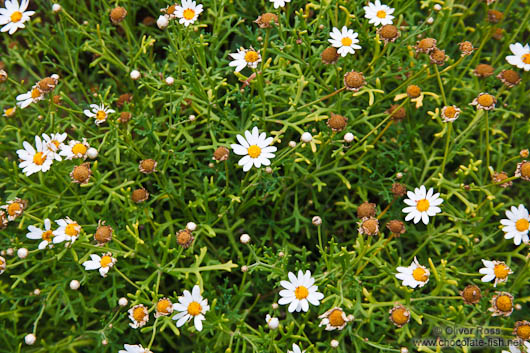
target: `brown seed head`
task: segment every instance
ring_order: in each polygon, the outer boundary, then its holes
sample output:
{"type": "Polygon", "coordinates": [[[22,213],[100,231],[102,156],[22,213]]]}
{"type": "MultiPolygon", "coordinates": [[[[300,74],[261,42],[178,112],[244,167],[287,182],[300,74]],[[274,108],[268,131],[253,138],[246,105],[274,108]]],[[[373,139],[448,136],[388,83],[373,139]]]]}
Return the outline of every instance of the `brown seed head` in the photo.
{"type": "Polygon", "coordinates": [[[127,14],[127,12],[125,8],[121,7],[117,7],[113,9],[112,9],[110,14],[110,18],[113,24],[118,24],[123,21],[127,14]]]}
{"type": "Polygon", "coordinates": [[[398,38],[400,33],[399,32],[396,26],[389,24],[383,26],[378,29],[378,33],[381,39],[382,39],[386,42],[393,42],[398,38]]]}
{"type": "Polygon", "coordinates": [[[324,64],[332,64],[336,63],[340,56],[338,53],[336,48],[330,46],[323,50],[321,54],[321,59],[324,64]]]}
{"type": "Polygon", "coordinates": [[[364,202],[358,207],[357,212],[357,216],[362,219],[363,218],[368,217],[374,217],[376,213],[376,204],[374,203],[364,202]]]}
{"type": "Polygon", "coordinates": [[[421,92],[421,90],[419,86],[415,85],[409,85],[407,88],[406,92],[409,98],[416,98],[420,96],[421,92]]]}
{"type": "Polygon", "coordinates": [[[488,11],[488,21],[491,23],[497,23],[501,21],[503,17],[503,13],[497,10],[491,9],[489,10],[488,11]]]}
{"type": "Polygon", "coordinates": [[[395,198],[398,198],[403,196],[406,194],[407,190],[406,186],[400,183],[395,182],[397,183],[393,183],[391,190],[395,198]]]}
{"type": "Polygon", "coordinates": [[[387,114],[391,115],[394,121],[399,122],[405,119],[406,117],[406,111],[404,107],[397,105],[391,105],[389,109],[385,110],[387,114]]]}
{"type": "Polygon", "coordinates": [[[530,322],[525,320],[523,321],[517,321],[515,325],[513,333],[518,337],[523,340],[526,341],[530,339],[530,322]]]}
{"type": "Polygon", "coordinates": [[[494,69],[491,65],[485,64],[480,64],[475,68],[474,73],[477,77],[488,77],[494,74],[494,69]]]}
{"type": "Polygon", "coordinates": [[[149,194],[145,188],[141,188],[133,191],[131,195],[131,199],[136,203],[138,203],[143,202],[147,200],[149,196],[149,194]]]}
{"type": "Polygon", "coordinates": [[[406,229],[404,224],[402,221],[398,220],[390,220],[386,226],[394,235],[398,235],[405,233],[406,229]]]}
{"type": "Polygon", "coordinates": [[[152,173],[156,171],[157,162],[153,159],[145,159],[147,160],[142,160],[139,164],[139,168],[140,172],[145,173],[143,174],[148,174],[152,173]]]}
{"type": "Polygon", "coordinates": [[[516,173],[516,176],[520,176],[522,179],[530,181],[530,162],[529,162],[525,160],[518,164],[518,165],[516,173]]]}
{"type": "Polygon", "coordinates": [[[265,13],[261,15],[253,22],[257,23],[260,28],[267,28],[271,27],[272,24],[278,24],[278,17],[276,14],[270,13],[265,13]]]}
{"type": "Polygon", "coordinates": [[[362,72],[358,72],[353,71],[346,73],[344,76],[344,83],[346,87],[346,89],[354,91],[358,91],[365,84],[365,80],[364,76],[362,72]]]}
{"type": "Polygon", "coordinates": [[[378,234],[379,232],[379,223],[377,219],[372,217],[366,217],[362,219],[359,230],[359,233],[373,236],[378,234]]]}
{"type": "Polygon", "coordinates": [[[336,132],[341,131],[347,126],[347,123],[348,119],[344,116],[332,113],[331,114],[327,121],[327,125],[334,131],[336,132]]]}
{"type": "Polygon", "coordinates": [[[90,167],[90,163],[87,162],[75,167],[72,171],[70,175],[73,182],[76,183],[84,184],[88,183],[92,173],[90,167]]]}
{"type": "Polygon", "coordinates": [[[133,95],[130,93],[125,93],[121,95],[120,95],[116,103],[118,107],[122,107],[125,103],[130,103],[132,100],[133,99],[133,95]]]}
{"type": "Polygon", "coordinates": [[[488,108],[495,105],[495,97],[492,96],[492,95],[485,93],[481,93],[477,98],[477,103],[483,107],[484,108],[488,108]]]}
{"type": "Polygon", "coordinates": [[[52,98],[53,103],[57,105],[61,104],[61,96],[57,95],[54,95],[52,98]]]}
{"type": "Polygon", "coordinates": [[[410,313],[405,307],[400,304],[398,304],[390,310],[390,319],[397,327],[401,327],[408,323],[410,319],[410,313]]]}
{"type": "MultiPolygon", "coordinates": [[[[508,177],[507,173],[506,173],[502,171],[500,172],[495,172],[492,176],[492,181],[495,183],[500,183],[507,179],[508,177]]],[[[498,185],[504,188],[506,188],[512,185],[514,183],[511,181],[509,181],[498,185]]]]}
{"type": "Polygon", "coordinates": [[[419,52],[428,53],[435,49],[437,41],[433,38],[425,38],[419,41],[418,41],[415,47],[416,51],[419,52]]]}
{"type": "Polygon", "coordinates": [[[513,87],[521,82],[521,80],[520,76],[516,71],[509,69],[508,70],[504,70],[500,72],[497,76],[506,86],[510,88],[513,87]]]}
{"type": "Polygon", "coordinates": [[[528,149],[524,149],[520,151],[519,155],[523,158],[527,158],[530,154],[529,150],[528,149]]]}
{"type": "Polygon", "coordinates": [[[38,82],[37,85],[37,86],[41,92],[47,93],[54,89],[58,82],[57,81],[57,80],[51,77],[46,77],[38,82]]]}
{"type": "Polygon", "coordinates": [[[430,59],[431,63],[438,65],[443,65],[448,58],[446,55],[444,50],[441,50],[437,48],[436,48],[432,50],[430,54],[430,59]]]}
{"type": "Polygon", "coordinates": [[[97,229],[94,235],[94,239],[99,243],[97,244],[104,244],[108,242],[112,239],[113,231],[112,227],[103,224],[105,223],[100,221],[97,229]]]}
{"type": "Polygon", "coordinates": [[[121,112],[119,118],[117,119],[120,123],[124,124],[128,122],[131,119],[132,115],[130,112],[121,112]]]}
{"type": "Polygon", "coordinates": [[[475,285],[469,285],[464,288],[465,289],[459,293],[466,304],[475,304],[479,302],[481,298],[481,291],[479,287],[475,285]]]}
{"type": "Polygon", "coordinates": [[[459,50],[461,51],[461,55],[464,56],[470,55],[474,50],[474,48],[472,43],[468,41],[464,41],[464,42],[459,43],[459,50]]]}
{"type": "Polygon", "coordinates": [[[495,28],[492,35],[493,38],[500,41],[501,40],[502,40],[504,33],[504,29],[500,28],[495,28]]]}
{"type": "Polygon", "coordinates": [[[229,157],[230,152],[229,151],[226,147],[222,146],[220,146],[214,151],[213,158],[214,160],[221,161],[226,161],[229,157]]]}
{"type": "Polygon", "coordinates": [[[156,19],[154,17],[150,16],[147,16],[142,20],[142,24],[146,26],[151,26],[155,24],[156,23],[156,19]]]}
{"type": "Polygon", "coordinates": [[[187,248],[190,246],[194,239],[191,232],[187,229],[184,229],[177,232],[176,237],[178,245],[182,246],[183,248],[187,248]]]}

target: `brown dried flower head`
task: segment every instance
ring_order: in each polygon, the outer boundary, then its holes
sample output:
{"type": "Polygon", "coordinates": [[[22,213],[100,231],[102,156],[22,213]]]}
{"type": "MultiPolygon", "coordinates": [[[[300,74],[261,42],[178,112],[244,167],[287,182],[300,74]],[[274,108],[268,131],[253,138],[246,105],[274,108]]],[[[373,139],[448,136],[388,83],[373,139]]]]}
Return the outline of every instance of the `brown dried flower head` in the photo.
{"type": "Polygon", "coordinates": [[[366,201],[359,206],[357,210],[357,216],[362,219],[362,218],[369,217],[374,217],[376,213],[376,204],[374,203],[370,203],[366,201]]]}
{"type": "Polygon", "coordinates": [[[187,248],[190,246],[194,239],[191,232],[187,229],[182,229],[177,232],[176,235],[177,244],[183,247],[183,248],[187,248]]]}
{"type": "Polygon", "coordinates": [[[492,312],[492,316],[506,316],[504,317],[510,316],[514,309],[513,301],[514,297],[510,293],[504,292],[498,292],[491,300],[491,306],[488,310],[492,312]]]}
{"type": "Polygon", "coordinates": [[[213,155],[213,159],[220,162],[222,161],[226,161],[229,157],[230,152],[227,148],[223,146],[219,146],[214,152],[213,155]]]}
{"type": "Polygon", "coordinates": [[[524,180],[529,181],[530,181],[530,162],[523,160],[522,162],[518,163],[517,168],[515,174],[515,176],[519,177],[524,180]]]}
{"type": "Polygon", "coordinates": [[[434,48],[430,53],[430,59],[431,63],[441,66],[445,64],[445,63],[449,58],[445,53],[445,51],[437,48],[434,48]]]}
{"type": "Polygon", "coordinates": [[[278,17],[276,14],[270,13],[265,13],[261,15],[253,22],[257,23],[260,28],[267,28],[271,27],[272,24],[278,25],[278,17]]]}
{"type": "Polygon", "coordinates": [[[416,98],[420,96],[421,94],[421,89],[419,86],[415,85],[409,85],[407,88],[406,92],[409,98],[416,98]]]}
{"type": "Polygon", "coordinates": [[[126,123],[131,119],[132,115],[130,112],[121,112],[119,118],[117,119],[120,123],[124,124],[126,123]]]}
{"type": "Polygon", "coordinates": [[[479,287],[475,285],[468,285],[460,293],[465,304],[471,304],[469,305],[475,304],[479,302],[481,298],[481,291],[479,287]]]}
{"type": "Polygon", "coordinates": [[[51,91],[55,88],[58,83],[58,80],[54,77],[47,77],[37,82],[37,86],[40,91],[44,93],[47,93],[51,91]]]}
{"type": "Polygon", "coordinates": [[[347,125],[347,124],[348,119],[344,116],[332,113],[331,114],[327,121],[327,125],[333,130],[331,131],[337,132],[342,131],[347,125]]]}
{"type": "Polygon", "coordinates": [[[359,226],[358,230],[360,234],[364,234],[368,235],[373,236],[377,235],[379,232],[379,222],[377,218],[371,217],[365,217],[359,222],[359,226]]]}
{"type": "Polygon", "coordinates": [[[352,72],[347,72],[344,76],[344,83],[346,87],[347,90],[350,90],[355,92],[360,90],[365,84],[365,80],[364,76],[362,72],[350,71],[352,72]]]}
{"type": "Polygon", "coordinates": [[[74,167],[70,175],[72,182],[81,184],[87,184],[92,174],[89,161],[78,166],[74,167]]]}
{"type": "Polygon", "coordinates": [[[491,9],[487,12],[488,22],[492,23],[496,23],[500,22],[503,18],[503,13],[497,10],[491,9]]]}
{"type": "Polygon", "coordinates": [[[332,64],[336,63],[340,56],[337,51],[338,50],[334,47],[330,46],[323,50],[321,54],[321,59],[324,64],[332,64]]]}
{"type": "MultiPolygon", "coordinates": [[[[500,183],[504,181],[504,180],[508,178],[508,174],[503,171],[499,172],[495,172],[492,176],[492,179],[493,183],[500,183]]],[[[508,181],[501,184],[498,186],[505,188],[511,187],[513,183],[512,181],[508,181]]]]}
{"type": "Polygon", "coordinates": [[[494,72],[494,68],[490,65],[486,64],[479,64],[475,69],[473,73],[474,73],[475,76],[479,77],[483,77],[483,78],[491,76],[494,72]]]}
{"type": "Polygon", "coordinates": [[[400,33],[396,26],[395,26],[391,24],[388,24],[381,27],[377,30],[377,34],[378,33],[380,38],[386,43],[390,42],[394,42],[400,35],[400,33]]]}
{"type": "Polygon", "coordinates": [[[54,95],[52,98],[53,103],[57,105],[60,105],[61,103],[61,96],[57,95],[54,95]]]}
{"type": "Polygon", "coordinates": [[[394,235],[395,236],[399,236],[404,233],[405,233],[406,229],[406,228],[403,222],[399,220],[392,220],[388,222],[386,226],[388,230],[390,230],[394,235]]]}
{"type": "Polygon", "coordinates": [[[129,103],[132,101],[133,97],[134,96],[130,93],[125,93],[121,95],[117,98],[116,104],[118,107],[122,107],[125,103],[129,103]]]}
{"type": "Polygon", "coordinates": [[[149,198],[149,194],[147,190],[145,188],[141,188],[133,191],[131,195],[131,199],[136,203],[140,203],[145,201],[149,198]]]}
{"type": "Polygon", "coordinates": [[[399,304],[398,304],[392,308],[389,312],[390,316],[389,318],[393,324],[397,326],[398,327],[402,327],[410,321],[410,311],[407,310],[403,305],[399,304]]]}
{"type": "Polygon", "coordinates": [[[16,198],[16,199],[8,201],[6,205],[1,206],[2,209],[6,210],[8,221],[13,221],[22,214],[27,207],[27,201],[19,198],[16,198]]]}
{"type": "Polygon", "coordinates": [[[459,49],[461,52],[461,56],[466,56],[472,54],[475,49],[472,43],[468,41],[464,41],[464,42],[459,43],[459,49]]]}
{"type": "Polygon", "coordinates": [[[113,232],[113,228],[109,226],[105,225],[105,221],[99,220],[98,223],[98,228],[97,228],[95,233],[94,234],[94,238],[98,244],[98,245],[102,245],[108,243],[112,238],[113,232]]]}
{"type": "Polygon", "coordinates": [[[415,47],[416,52],[419,53],[429,53],[435,49],[437,41],[433,38],[425,38],[419,41],[418,41],[415,47]]]}
{"type": "Polygon", "coordinates": [[[121,7],[116,7],[110,11],[110,18],[113,24],[118,24],[124,20],[127,14],[127,12],[125,8],[121,7]]]}
{"type": "Polygon", "coordinates": [[[406,194],[407,190],[406,186],[400,183],[396,183],[393,183],[391,190],[392,193],[395,198],[398,198],[403,196],[406,194]]]}
{"type": "Polygon", "coordinates": [[[140,161],[139,166],[140,173],[141,172],[145,174],[150,174],[154,172],[156,172],[157,163],[158,162],[153,159],[147,159],[140,161]]]}
{"type": "Polygon", "coordinates": [[[497,78],[501,80],[506,87],[511,88],[520,83],[521,81],[520,75],[515,71],[510,69],[506,70],[504,70],[500,72],[497,76],[497,78]]]}
{"type": "Polygon", "coordinates": [[[493,38],[500,41],[503,38],[504,34],[504,29],[502,28],[495,28],[492,35],[493,38]]]}
{"type": "Polygon", "coordinates": [[[399,105],[392,104],[389,109],[386,110],[386,113],[392,116],[392,119],[396,122],[400,122],[406,118],[406,112],[405,108],[399,105]]]}

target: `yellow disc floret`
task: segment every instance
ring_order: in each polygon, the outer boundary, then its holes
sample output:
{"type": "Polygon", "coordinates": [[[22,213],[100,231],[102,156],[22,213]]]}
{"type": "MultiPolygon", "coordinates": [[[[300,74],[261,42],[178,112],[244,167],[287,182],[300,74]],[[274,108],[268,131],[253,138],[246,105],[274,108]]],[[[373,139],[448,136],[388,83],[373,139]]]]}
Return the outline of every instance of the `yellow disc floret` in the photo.
{"type": "Polygon", "coordinates": [[[197,302],[196,301],[192,301],[188,306],[187,310],[189,315],[195,316],[199,315],[201,313],[202,309],[201,305],[197,302]]]}
{"type": "Polygon", "coordinates": [[[261,149],[259,146],[255,145],[251,145],[248,149],[248,155],[253,158],[255,158],[259,157],[261,153],[261,149]]]}
{"type": "Polygon", "coordinates": [[[418,201],[416,207],[419,212],[424,212],[428,210],[430,205],[429,201],[427,199],[423,199],[418,201]]]}

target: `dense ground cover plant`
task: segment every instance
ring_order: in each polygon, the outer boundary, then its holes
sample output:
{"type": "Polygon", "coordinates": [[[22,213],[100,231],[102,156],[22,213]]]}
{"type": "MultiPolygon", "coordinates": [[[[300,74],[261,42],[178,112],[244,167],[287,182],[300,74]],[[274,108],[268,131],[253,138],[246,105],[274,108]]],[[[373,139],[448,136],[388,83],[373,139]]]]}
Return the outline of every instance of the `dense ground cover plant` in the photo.
{"type": "Polygon", "coordinates": [[[215,0],[171,2],[141,1],[0,1],[1,46],[0,71],[0,182],[2,193],[0,217],[0,352],[204,352],[437,351],[440,347],[415,346],[414,338],[438,336],[440,327],[483,327],[520,345],[483,348],[493,351],[527,352],[530,346],[529,273],[529,136],[530,5],[525,1],[362,1],[215,0]]]}

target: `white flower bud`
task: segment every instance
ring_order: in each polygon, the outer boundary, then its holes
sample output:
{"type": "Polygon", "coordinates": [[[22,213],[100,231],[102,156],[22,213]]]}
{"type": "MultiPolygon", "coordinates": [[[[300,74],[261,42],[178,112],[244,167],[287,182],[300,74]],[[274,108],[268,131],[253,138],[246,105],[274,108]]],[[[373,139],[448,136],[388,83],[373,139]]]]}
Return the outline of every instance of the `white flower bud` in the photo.
{"type": "Polygon", "coordinates": [[[427,24],[433,24],[434,22],[434,18],[432,17],[430,17],[426,20],[427,24]]]}
{"type": "Polygon", "coordinates": [[[90,147],[87,151],[87,155],[90,159],[94,159],[97,158],[98,154],[98,150],[92,147],[90,147]]]}
{"type": "Polygon", "coordinates": [[[7,253],[8,256],[12,256],[14,253],[14,249],[12,248],[8,248],[6,253],[7,253]]]}
{"type": "Polygon", "coordinates": [[[173,85],[174,83],[174,78],[170,76],[166,78],[165,81],[167,85],[173,85]]]}
{"type": "Polygon", "coordinates": [[[401,347],[400,349],[400,353],[409,353],[409,351],[407,347],[401,347]]]}
{"type": "Polygon", "coordinates": [[[403,173],[399,172],[397,174],[396,172],[396,177],[397,179],[401,179],[403,177],[403,173]]]}
{"type": "Polygon", "coordinates": [[[27,257],[28,255],[28,249],[26,248],[19,248],[17,251],[17,256],[21,259],[23,259],[27,257]]]}
{"type": "Polygon", "coordinates": [[[130,77],[132,80],[136,80],[140,78],[141,74],[140,73],[138,70],[134,70],[130,72],[130,77]]]}
{"type": "Polygon", "coordinates": [[[101,341],[102,345],[107,345],[108,344],[108,340],[106,339],[104,339],[101,341]]]}
{"type": "Polygon", "coordinates": [[[196,230],[197,226],[194,222],[189,222],[186,224],[186,228],[190,231],[192,232],[196,230]]]}
{"type": "Polygon", "coordinates": [[[312,135],[308,132],[304,132],[301,137],[302,142],[308,143],[312,141],[312,135]]]}
{"type": "Polygon", "coordinates": [[[37,296],[41,294],[41,292],[39,288],[35,288],[37,289],[34,289],[33,293],[36,297],[37,296]]]}
{"type": "Polygon", "coordinates": [[[265,169],[265,172],[269,174],[272,174],[273,173],[273,169],[271,167],[267,166],[265,169]]]}
{"type": "Polygon", "coordinates": [[[32,333],[25,336],[25,343],[28,345],[33,345],[36,341],[36,336],[32,333]]]}
{"type": "Polygon", "coordinates": [[[196,116],[194,115],[190,115],[189,118],[190,121],[194,121],[196,118],[196,116]]]}
{"type": "Polygon", "coordinates": [[[314,216],[312,219],[312,221],[313,225],[318,226],[322,224],[322,220],[321,217],[318,216],[314,216]]]}
{"type": "Polygon", "coordinates": [[[351,143],[354,139],[354,135],[351,133],[349,132],[344,135],[344,141],[347,143],[351,143]]]}
{"type": "Polygon", "coordinates": [[[274,302],[276,303],[274,303],[271,305],[273,309],[276,309],[274,310],[278,309],[279,306],[278,303],[274,302]]]}
{"type": "Polygon", "coordinates": [[[443,7],[439,4],[435,4],[433,7],[435,11],[440,11],[442,8],[443,7]]]}
{"type": "Polygon", "coordinates": [[[248,271],[248,266],[244,265],[242,266],[241,267],[241,271],[244,273],[248,271]]]}
{"type": "Polygon", "coordinates": [[[240,242],[243,244],[247,244],[249,243],[251,239],[249,235],[245,233],[240,236],[240,242]]]}
{"type": "Polygon", "coordinates": [[[169,21],[167,17],[168,16],[162,15],[157,19],[157,26],[161,29],[163,30],[164,29],[168,26],[169,22],[169,21]]]}
{"type": "Polygon", "coordinates": [[[266,321],[269,328],[269,329],[273,330],[277,329],[279,325],[279,321],[278,318],[274,317],[271,317],[268,313],[266,316],[266,321]]]}
{"type": "Polygon", "coordinates": [[[339,341],[338,341],[334,339],[332,340],[331,340],[330,344],[332,348],[337,348],[339,345],[339,341]]]}
{"type": "Polygon", "coordinates": [[[72,290],[76,290],[79,289],[80,285],[80,282],[77,280],[72,280],[69,285],[72,290]]]}
{"type": "Polygon", "coordinates": [[[128,302],[127,298],[123,297],[121,297],[118,302],[119,305],[122,306],[127,306],[128,302]]]}
{"type": "Polygon", "coordinates": [[[59,13],[57,12],[61,11],[62,8],[60,4],[54,3],[52,6],[52,11],[55,13],[59,13]]]}
{"type": "Polygon", "coordinates": [[[287,144],[292,148],[296,147],[296,142],[295,141],[291,141],[287,144]]]}
{"type": "Polygon", "coordinates": [[[280,251],[278,254],[279,257],[284,257],[285,255],[283,251],[280,251]]]}

